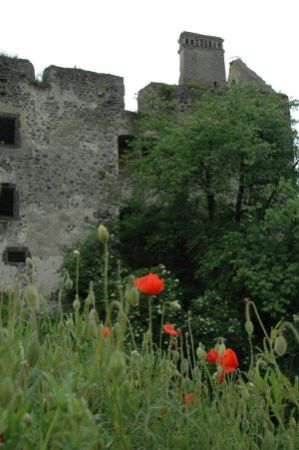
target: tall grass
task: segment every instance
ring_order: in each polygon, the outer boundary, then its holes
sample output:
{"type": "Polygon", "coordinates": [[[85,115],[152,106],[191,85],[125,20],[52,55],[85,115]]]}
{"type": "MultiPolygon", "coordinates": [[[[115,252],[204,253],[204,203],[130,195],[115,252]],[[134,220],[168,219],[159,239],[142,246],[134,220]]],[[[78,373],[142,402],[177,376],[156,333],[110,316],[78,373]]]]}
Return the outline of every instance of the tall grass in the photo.
{"type": "MultiPolygon", "coordinates": [[[[164,348],[152,342],[151,329],[144,335],[143,343],[138,349],[133,339],[128,318],[130,308],[137,308],[138,296],[132,279],[126,287],[119,284],[119,299],[110,301],[108,279],[104,284],[104,298],[107,303],[106,317],[99,317],[94,307],[95,301],[91,288],[88,298],[81,301],[77,295],[71,312],[65,313],[60,307],[55,315],[50,316],[44,301],[33,285],[30,275],[31,265],[29,260],[29,273],[25,280],[26,288],[21,290],[18,283],[1,294],[0,313],[0,439],[2,448],[17,450],[59,450],[138,449],[171,450],[294,449],[299,448],[298,411],[299,403],[299,377],[293,383],[285,377],[277,363],[279,347],[285,323],[266,333],[263,348],[252,352],[252,363],[248,372],[244,373],[237,369],[220,381],[214,366],[205,361],[205,350],[201,347],[196,351],[192,338],[192,330],[178,337],[169,337],[168,347],[164,348]]],[[[254,310],[254,305],[247,304],[248,322],[254,310]]],[[[139,301],[150,302],[150,298],[141,297],[139,301]]],[[[71,281],[66,277],[63,288],[71,281]]],[[[79,269],[80,255],[76,253],[79,269]]],[[[247,325],[250,337],[251,328],[247,325]]]]}

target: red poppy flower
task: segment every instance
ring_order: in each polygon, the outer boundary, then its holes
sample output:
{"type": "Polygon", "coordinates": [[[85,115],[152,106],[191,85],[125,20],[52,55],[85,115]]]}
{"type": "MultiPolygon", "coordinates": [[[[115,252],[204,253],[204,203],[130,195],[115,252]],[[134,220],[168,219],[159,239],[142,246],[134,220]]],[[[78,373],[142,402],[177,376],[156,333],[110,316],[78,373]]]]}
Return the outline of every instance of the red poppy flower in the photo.
{"type": "Polygon", "coordinates": [[[171,336],[179,336],[180,333],[172,326],[174,325],[168,324],[164,324],[163,326],[163,330],[168,334],[171,336]]]}
{"type": "Polygon", "coordinates": [[[135,285],[140,291],[145,293],[149,295],[154,295],[158,294],[164,290],[164,279],[160,278],[158,275],[154,273],[150,273],[150,274],[140,277],[134,280],[135,285]]]}
{"type": "Polygon", "coordinates": [[[107,327],[103,327],[102,332],[103,337],[105,338],[109,336],[112,330],[110,329],[112,328],[107,327]]]}
{"type": "Polygon", "coordinates": [[[212,349],[206,354],[205,359],[210,362],[218,365],[219,374],[217,378],[221,383],[224,379],[224,376],[229,373],[233,372],[239,365],[236,353],[231,349],[229,348],[224,351],[223,357],[216,349],[212,349]]]}
{"type": "Polygon", "coordinates": [[[205,359],[211,363],[215,363],[219,362],[221,357],[220,356],[219,352],[215,349],[213,348],[205,355],[205,359]]]}
{"type": "Polygon", "coordinates": [[[229,373],[233,371],[237,368],[239,367],[239,365],[236,353],[231,349],[229,348],[227,349],[226,349],[223,356],[220,361],[220,364],[223,366],[225,375],[226,374],[229,373]]]}
{"type": "Polygon", "coordinates": [[[183,395],[183,403],[186,404],[195,404],[196,402],[196,398],[193,392],[188,392],[183,395]]]}

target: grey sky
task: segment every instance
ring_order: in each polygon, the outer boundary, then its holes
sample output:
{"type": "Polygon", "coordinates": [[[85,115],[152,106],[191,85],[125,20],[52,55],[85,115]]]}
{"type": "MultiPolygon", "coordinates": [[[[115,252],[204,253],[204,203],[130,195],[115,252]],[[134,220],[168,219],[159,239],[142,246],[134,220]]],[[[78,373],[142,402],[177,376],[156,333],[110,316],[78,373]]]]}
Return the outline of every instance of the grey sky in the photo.
{"type": "Polygon", "coordinates": [[[17,0],[7,1],[1,0],[0,50],[32,60],[37,74],[51,64],[67,67],[76,67],[88,70],[119,75],[125,78],[127,109],[136,110],[135,93],[151,81],[156,81],[174,84],[178,82],[179,68],[178,46],[177,42],[180,32],[188,31],[219,36],[224,39],[226,66],[232,57],[238,56],[276,90],[281,91],[293,98],[299,98],[299,72],[297,59],[298,51],[298,20],[299,4],[297,0],[272,1],[268,0],[204,0],[187,0],[183,1],[171,0],[80,0],[52,0],[47,2],[35,0],[17,0]]]}

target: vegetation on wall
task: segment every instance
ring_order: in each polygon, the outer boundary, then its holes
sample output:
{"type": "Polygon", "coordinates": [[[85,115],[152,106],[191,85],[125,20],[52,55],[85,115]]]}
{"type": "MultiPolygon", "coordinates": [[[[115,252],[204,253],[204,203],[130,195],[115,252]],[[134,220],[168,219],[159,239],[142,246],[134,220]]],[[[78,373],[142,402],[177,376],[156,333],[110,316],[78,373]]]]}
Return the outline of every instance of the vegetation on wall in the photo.
{"type": "MultiPolygon", "coordinates": [[[[133,272],[141,268],[157,267],[161,263],[180,281],[182,312],[175,322],[187,330],[187,313],[191,314],[195,339],[207,343],[214,335],[232,339],[239,351],[246,353],[247,345],[242,325],[244,321],[244,299],[249,298],[255,302],[265,322],[269,326],[283,317],[290,318],[298,312],[299,270],[298,252],[299,240],[298,214],[299,210],[297,175],[294,162],[297,157],[296,135],[288,111],[296,104],[273,92],[263,92],[254,85],[211,91],[200,89],[193,104],[184,109],[175,99],[173,93],[167,102],[164,89],[161,102],[158,96],[149,100],[149,110],[140,115],[140,134],[132,146],[132,158],[125,163],[133,188],[133,193],[121,210],[120,221],[116,226],[118,258],[122,259],[122,266],[133,272]]],[[[86,241],[81,260],[82,280],[87,293],[89,280],[94,281],[95,290],[100,279],[90,275],[94,244],[88,248],[90,241],[86,241]],[[89,256],[84,264],[86,249],[89,256]]],[[[67,263],[64,267],[74,273],[74,269],[67,263]]],[[[258,331],[254,337],[258,344],[260,336],[258,331]]]]}
{"type": "MultiPolygon", "coordinates": [[[[162,262],[178,276],[185,294],[183,302],[186,309],[193,309],[198,299],[206,299],[206,312],[210,305],[217,304],[218,326],[222,322],[224,305],[237,322],[243,321],[243,299],[249,297],[256,302],[267,324],[298,312],[299,268],[298,254],[299,238],[299,206],[296,168],[294,162],[298,157],[295,131],[288,111],[297,104],[287,100],[285,96],[250,86],[202,92],[200,101],[182,113],[181,105],[163,100],[158,106],[143,113],[140,120],[140,137],[134,142],[135,149],[147,148],[144,157],[127,162],[127,169],[135,182],[132,196],[125,207],[120,226],[120,252],[132,268],[142,266],[147,261],[152,265],[162,262]]],[[[239,326],[234,331],[238,334],[239,326]]]]}

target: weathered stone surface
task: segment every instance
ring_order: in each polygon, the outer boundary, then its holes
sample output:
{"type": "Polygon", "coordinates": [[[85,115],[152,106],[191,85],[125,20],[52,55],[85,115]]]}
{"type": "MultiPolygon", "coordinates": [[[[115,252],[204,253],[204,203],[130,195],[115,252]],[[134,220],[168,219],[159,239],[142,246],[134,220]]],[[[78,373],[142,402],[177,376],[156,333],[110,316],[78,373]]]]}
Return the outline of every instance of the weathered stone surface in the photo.
{"type": "MultiPolygon", "coordinates": [[[[4,253],[6,247],[24,246],[30,250],[36,271],[36,279],[41,281],[47,294],[51,293],[57,286],[57,270],[62,260],[64,249],[86,234],[86,225],[88,221],[95,218],[102,220],[116,214],[116,210],[110,206],[107,200],[107,187],[116,185],[118,178],[118,136],[122,134],[133,134],[134,114],[124,111],[124,93],[123,78],[111,75],[101,74],[75,69],[67,69],[51,66],[44,71],[44,80],[39,83],[35,83],[33,66],[29,61],[0,56],[0,117],[12,117],[16,119],[16,133],[19,137],[13,145],[0,145],[0,183],[9,183],[15,185],[15,192],[19,198],[18,205],[18,214],[14,217],[0,217],[0,256],[4,253]]],[[[24,267],[8,265],[0,261],[1,280],[11,281],[19,269],[24,267]]]]}
{"type": "Polygon", "coordinates": [[[243,84],[254,83],[270,88],[263,79],[259,76],[252,70],[240,59],[236,59],[231,62],[229,71],[228,82],[229,85],[234,84],[238,85],[243,84]]]}
{"type": "Polygon", "coordinates": [[[223,39],[218,37],[204,35],[188,32],[184,32],[180,34],[179,42],[180,46],[179,50],[180,60],[180,73],[179,84],[186,84],[192,82],[197,82],[207,86],[225,85],[226,81],[224,61],[223,39]]]}

